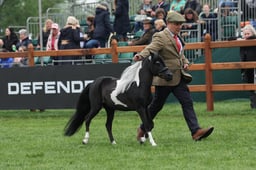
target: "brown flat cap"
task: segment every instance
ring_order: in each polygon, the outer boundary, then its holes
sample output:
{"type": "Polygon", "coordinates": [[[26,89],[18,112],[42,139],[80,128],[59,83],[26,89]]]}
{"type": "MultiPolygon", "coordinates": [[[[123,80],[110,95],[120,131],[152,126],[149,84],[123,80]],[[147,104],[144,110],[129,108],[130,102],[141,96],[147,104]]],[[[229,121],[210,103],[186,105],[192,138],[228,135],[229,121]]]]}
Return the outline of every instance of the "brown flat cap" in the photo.
{"type": "Polygon", "coordinates": [[[179,13],[174,11],[169,11],[171,12],[168,12],[166,19],[167,22],[178,23],[183,23],[187,21],[185,19],[184,16],[179,13]]]}

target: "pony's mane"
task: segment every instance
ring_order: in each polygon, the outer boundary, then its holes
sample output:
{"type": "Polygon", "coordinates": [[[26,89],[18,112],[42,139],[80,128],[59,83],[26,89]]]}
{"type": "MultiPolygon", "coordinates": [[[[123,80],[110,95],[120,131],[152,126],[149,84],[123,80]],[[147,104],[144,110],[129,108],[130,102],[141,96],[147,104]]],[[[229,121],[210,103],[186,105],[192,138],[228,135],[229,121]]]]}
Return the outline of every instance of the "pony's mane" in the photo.
{"type": "Polygon", "coordinates": [[[130,86],[133,82],[136,82],[137,86],[139,86],[139,70],[141,69],[142,65],[142,61],[139,61],[126,68],[123,72],[120,79],[117,81],[117,85],[115,90],[117,95],[118,94],[125,92],[130,86]]]}

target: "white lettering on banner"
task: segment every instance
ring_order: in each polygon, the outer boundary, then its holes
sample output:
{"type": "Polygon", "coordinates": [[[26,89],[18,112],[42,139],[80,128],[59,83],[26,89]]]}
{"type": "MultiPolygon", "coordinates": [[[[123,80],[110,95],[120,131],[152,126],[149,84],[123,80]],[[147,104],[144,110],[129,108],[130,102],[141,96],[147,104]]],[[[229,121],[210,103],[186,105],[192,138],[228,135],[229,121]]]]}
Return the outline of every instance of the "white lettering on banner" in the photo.
{"type": "Polygon", "coordinates": [[[83,89],[83,83],[80,81],[73,81],[72,84],[71,88],[72,86],[72,91],[75,93],[81,93],[83,89]],[[76,90],[76,85],[78,87],[76,90]]]}
{"type": "Polygon", "coordinates": [[[56,93],[55,85],[56,83],[52,81],[50,82],[45,82],[45,94],[56,94],[56,93]]]}
{"type": "Polygon", "coordinates": [[[64,82],[58,81],[57,82],[57,93],[60,94],[61,93],[61,89],[66,93],[70,93],[70,82],[68,82],[67,81],[66,86],[62,83],[64,82]]]}
{"type": "Polygon", "coordinates": [[[34,82],[32,85],[33,94],[36,94],[37,89],[38,90],[42,90],[43,82],[34,82]]]}
{"type": "Polygon", "coordinates": [[[23,94],[31,94],[32,93],[31,90],[31,82],[24,82],[20,83],[20,93],[23,94]]]}
{"type": "Polygon", "coordinates": [[[87,80],[83,81],[77,80],[73,80],[75,81],[67,81],[65,82],[59,81],[31,82],[12,82],[8,83],[8,95],[35,95],[39,93],[50,94],[56,94],[67,93],[65,94],[74,93],[81,93],[84,88],[85,87],[94,80],[87,80]]]}
{"type": "Polygon", "coordinates": [[[15,95],[19,94],[19,84],[17,83],[8,83],[8,94],[11,95],[15,95]]]}

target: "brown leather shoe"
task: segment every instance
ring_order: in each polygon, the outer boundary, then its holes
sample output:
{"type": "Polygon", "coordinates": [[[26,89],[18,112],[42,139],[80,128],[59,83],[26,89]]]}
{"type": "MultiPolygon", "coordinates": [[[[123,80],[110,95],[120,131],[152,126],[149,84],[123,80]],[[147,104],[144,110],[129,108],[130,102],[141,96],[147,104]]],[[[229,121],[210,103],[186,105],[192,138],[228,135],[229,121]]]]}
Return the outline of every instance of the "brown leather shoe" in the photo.
{"type": "Polygon", "coordinates": [[[206,129],[201,129],[197,130],[197,132],[192,136],[193,140],[197,141],[201,141],[200,140],[207,137],[213,132],[214,128],[215,127],[211,127],[206,129]]]}
{"type": "Polygon", "coordinates": [[[140,141],[141,141],[141,138],[144,137],[145,133],[140,127],[137,129],[137,140],[140,141]]]}

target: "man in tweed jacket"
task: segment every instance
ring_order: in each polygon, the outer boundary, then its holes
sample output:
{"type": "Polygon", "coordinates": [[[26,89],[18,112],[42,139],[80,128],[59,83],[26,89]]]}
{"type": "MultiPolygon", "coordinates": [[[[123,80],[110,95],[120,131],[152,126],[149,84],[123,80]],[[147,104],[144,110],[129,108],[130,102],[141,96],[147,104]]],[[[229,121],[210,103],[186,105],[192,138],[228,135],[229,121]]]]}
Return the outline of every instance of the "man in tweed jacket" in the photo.
{"type": "MultiPolygon", "coordinates": [[[[157,77],[154,78],[153,85],[155,85],[155,93],[152,101],[148,108],[148,112],[153,119],[162,108],[164,104],[170,93],[172,93],[177,98],[180,103],[182,107],[183,114],[192,136],[193,140],[197,141],[207,137],[212,133],[214,127],[211,127],[204,129],[200,127],[193,106],[193,102],[188,88],[187,83],[191,81],[192,77],[188,74],[183,71],[187,70],[189,66],[189,62],[183,54],[185,44],[179,36],[180,31],[182,25],[185,21],[184,17],[180,14],[172,11],[168,13],[166,20],[167,22],[167,28],[160,32],[154,34],[152,41],[144,50],[134,56],[134,61],[137,61],[149,56],[150,52],[157,53],[162,57],[165,63],[168,67],[173,73],[173,78],[170,82],[157,77]]],[[[145,134],[143,123],[138,129],[137,141],[142,141],[145,134]]]]}

